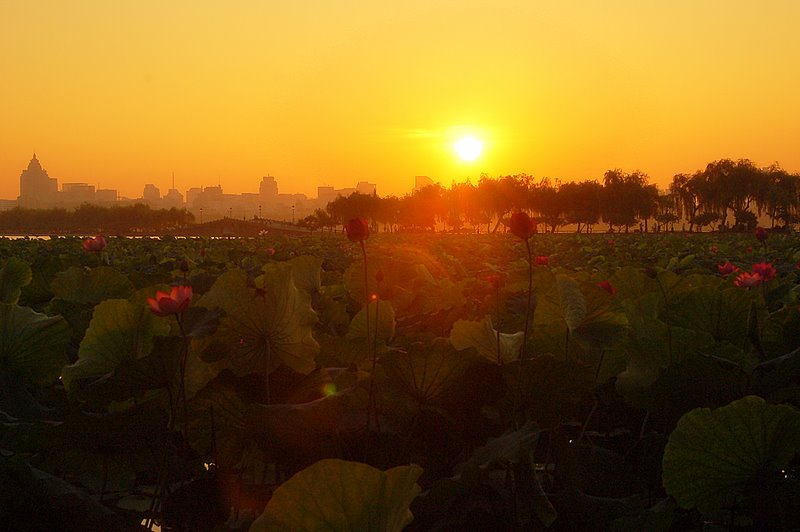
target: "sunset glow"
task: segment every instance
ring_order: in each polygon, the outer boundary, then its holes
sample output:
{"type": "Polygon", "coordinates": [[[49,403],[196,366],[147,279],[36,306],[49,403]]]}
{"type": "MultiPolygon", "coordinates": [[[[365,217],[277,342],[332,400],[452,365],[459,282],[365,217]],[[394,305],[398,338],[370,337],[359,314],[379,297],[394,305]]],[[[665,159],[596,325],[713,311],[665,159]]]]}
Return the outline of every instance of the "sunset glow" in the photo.
{"type": "Polygon", "coordinates": [[[677,1],[666,4],[588,1],[546,3],[521,0],[442,2],[337,1],[309,4],[301,2],[117,2],[40,0],[35,2],[0,2],[0,92],[1,198],[17,198],[20,174],[35,151],[48,173],[62,182],[84,182],[139,198],[146,182],[168,190],[174,172],[177,189],[221,184],[226,193],[256,192],[262,175],[274,175],[281,191],[316,195],[316,186],[351,187],[363,180],[377,183],[379,195],[409,193],[418,174],[449,185],[453,181],[523,173],[563,180],[601,179],[607,169],[641,170],[663,188],[678,172],[693,172],[714,159],[747,157],[763,167],[777,161],[789,171],[799,171],[800,105],[795,89],[800,83],[800,53],[795,26],[800,17],[800,3],[790,0],[738,3],[677,1]],[[453,154],[453,142],[472,134],[488,147],[472,166],[453,154]],[[477,124],[491,133],[491,139],[469,130],[452,137],[453,124],[477,124]]]}

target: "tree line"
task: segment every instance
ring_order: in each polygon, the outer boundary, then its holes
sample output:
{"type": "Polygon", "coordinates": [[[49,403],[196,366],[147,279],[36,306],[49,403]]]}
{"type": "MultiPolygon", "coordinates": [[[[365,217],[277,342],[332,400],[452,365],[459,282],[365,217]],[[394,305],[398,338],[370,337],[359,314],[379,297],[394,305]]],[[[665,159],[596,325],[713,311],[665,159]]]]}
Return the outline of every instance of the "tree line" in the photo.
{"type": "Polygon", "coordinates": [[[143,204],[105,207],[89,204],[83,204],[72,211],[63,208],[41,209],[31,209],[19,207],[0,212],[0,231],[9,234],[92,234],[102,232],[108,234],[125,234],[136,233],[151,234],[186,226],[194,222],[194,216],[184,209],[153,209],[143,204]]]}
{"type": "Polygon", "coordinates": [[[709,227],[720,230],[749,230],[755,227],[760,216],[767,216],[771,227],[789,228],[798,221],[800,210],[800,174],[790,173],[776,165],[760,169],[752,161],[723,159],[711,163],[692,174],[676,174],[668,188],[662,191],[649,182],[649,176],[641,171],[627,172],[617,169],[606,171],[602,179],[564,182],[522,174],[492,178],[483,174],[477,182],[453,183],[449,189],[438,185],[432,185],[400,198],[393,196],[383,198],[356,193],[335,200],[299,222],[311,230],[327,228],[332,231],[353,217],[366,217],[375,230],[433,230],[438,226],[450,231],[495,232],[507,221],[510,214],[517,210],[529,212],[539,221],[540,230],[552,232],[569,226],[578,232],[591,232],[597,224],[605,223],[609,231],[657,231],[674,230],[676,224],[681,223],[681,228],[693,231],[709,227]]]}

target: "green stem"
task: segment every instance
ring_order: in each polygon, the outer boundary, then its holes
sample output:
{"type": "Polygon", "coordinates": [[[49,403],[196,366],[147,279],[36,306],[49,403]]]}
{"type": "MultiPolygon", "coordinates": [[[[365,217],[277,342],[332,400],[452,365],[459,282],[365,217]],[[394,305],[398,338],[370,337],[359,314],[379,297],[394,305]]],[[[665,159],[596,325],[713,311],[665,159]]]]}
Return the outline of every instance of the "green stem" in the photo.
{"type": "Polygon", "coordinates": [[[532,289],[532,274],[533,270],[532,255],[529,239],[525,239],[528,261],[528,287],[527,298],[526,313],[524,331],[522,349],[520,354],[520,358],[525,358],[525,353],[527,349],[527,340],[531,315],[532,289]]]}
{"type": "Polygon", "coordinates": [[[517,386],[512,414],[514,415],[516,427],[519,430],[519,422],[517,412],[522,402],[522,388],[523,366],[528,357],[526,357],[527,340],[531,315],[532,289],[532,275],[533,269],[531,248],[528,238],[525,242],[528,260],[528,288],[524,330],[522,346],[521,345],[518,359],[517,386]]]}
{"type": "Polygon", "coordinates": [[[183,351],[180,362],[179,387],[179,395],[182,403],[183,415],[183,434],[184,440],[188,442],[187,436],[188,430],[188,411],[185,386],[185,375],[189,349],[188,340],[182,321],[182,318],[180,314],[176,314],[176,319],[183,342],[183,351]]]}

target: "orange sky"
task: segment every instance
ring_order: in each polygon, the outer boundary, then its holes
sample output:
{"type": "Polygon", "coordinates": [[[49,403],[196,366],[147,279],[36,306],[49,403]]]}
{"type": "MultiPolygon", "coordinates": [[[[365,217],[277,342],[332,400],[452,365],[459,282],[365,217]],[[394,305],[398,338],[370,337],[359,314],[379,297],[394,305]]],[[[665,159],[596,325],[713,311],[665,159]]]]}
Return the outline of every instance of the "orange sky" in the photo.
{"type": "Polygon", "coordinates": [[[335,0],[292,2],[244,0],[215,1],[0,0],[0,198],[17,198],[20,174],[35,150],[49,174],[63,182],[83,181],[139,198],[146,182],[167,190],[174,170],[178,189],[222,183],[225,193],[256,192],[262,175],[275,175],[281,192],[302,192],[315,197],[317,184],[347,187],[362,179],[377,183],[380,195],[408,193],[415,175],[427,175],[446,185],[485,173],[495,176],[522,172],[566,180],[599,179],[607,168],[640,169],[662,186],[677,172],[691,172],[718,158],[749,158],[764,166],[776,161],[791,172],[800,171],[800,79],[799,2],[792,0],[593,1],[481,0],[335,0]],[[451,147],[458,136],[471,133],[486,142],[484,155],[472,163],[459,162],[451,147]]]}

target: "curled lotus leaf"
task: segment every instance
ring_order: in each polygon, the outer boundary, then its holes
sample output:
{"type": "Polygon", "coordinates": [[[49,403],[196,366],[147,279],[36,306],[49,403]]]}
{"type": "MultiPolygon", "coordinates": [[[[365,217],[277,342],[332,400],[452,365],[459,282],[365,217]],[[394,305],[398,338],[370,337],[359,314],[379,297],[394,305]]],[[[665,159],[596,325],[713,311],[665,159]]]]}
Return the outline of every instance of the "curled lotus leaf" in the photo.
{"type": "Polygon", "coordinates": [[[290,531],[295,532],[329,530],[344,532],[399,532],[414,519],[409,507],[421,488],[415,483],[423,471],[418,465],[401,466],[382,471],[363,463],[332,459],[324,459],[297,473],[275,491],[261,516],[252,525],[250,531],[290,531]]]}
{"type": "Polygon", "coordinates": [[[19,300],[23,288],[31,282],[32,278],[32,271],[30,266],[25,262],[11,256],[0,269],[0,302],[5,303],[16,304],[19,300]]]}
{"type": "Polygon", "coordinates": [[[756,396],[748,396],[717,409],[698,408],[683,415],[668,440],[663,459],[663,483],[667,492],[684,508],[695,508],[707,515],[733,503],[735,498],[744,493],[749,486],[757,484],[758,476],[784,468],[800,449],[800,411],[791,405],[773,405],[756,396]]]}
{"type": "Polygon", "coordinates": [[[22,376],[25,383],[46,385],[57,379],[64,364],[68,362],[66,355],[66,347],[70,337],[70,329],[63,317],[59,316],[50,317],[36,312],[29,308],[10,304],[0,303],[0,364],[22,376]]]}
{"type": "MultiPolygon", "coordinates": [[[[289,260],[292,268],[292,277],[294,282],[298,289],[310,295],[320,292],[322,284],[321,281],[321,275],[322,259],[311,255],[303,255],[289,260]]],[[[267,274],[270,268],[275,265],[269,264],[263,269],[267,274]]]]}
{"type": "Polygon", "coordinates": [[[75,363],[64,368],[62,378],[65,386],[68,390],[76,379],[104,375],[114,370],[126,359],[136,360],[146,357],[152,350],[155,336],[164,336],[170,333],[170,325],[168,320],[154,316],[150,309],[143,305],[138,305],[123,299],[109,299],[96,306],[89,326],[79,348],[78,359],[75,363]]]}
{"type": "Polygon", "coordinates": [[[486,316],[482,321],[457,320],[451,330],[450,341],[457,350],[463,350],[471,347],[476,349],[481,356],[495,363],[504,364],[514,361],[519,357],[524,335],[521,331],[512,334],[500,333],[494,328],[490,316],[486,316]],[[499,336],[499,352],[498,349],[498,334],[499,336]]]}

